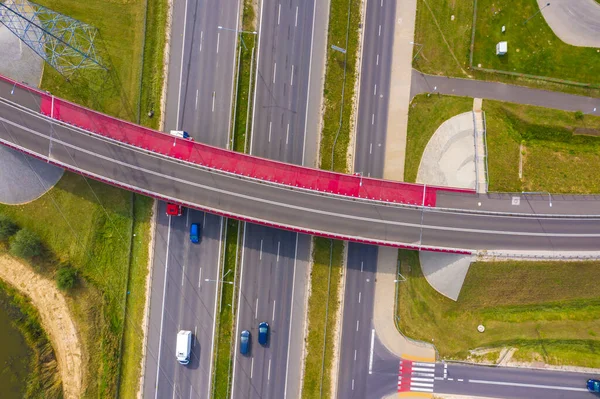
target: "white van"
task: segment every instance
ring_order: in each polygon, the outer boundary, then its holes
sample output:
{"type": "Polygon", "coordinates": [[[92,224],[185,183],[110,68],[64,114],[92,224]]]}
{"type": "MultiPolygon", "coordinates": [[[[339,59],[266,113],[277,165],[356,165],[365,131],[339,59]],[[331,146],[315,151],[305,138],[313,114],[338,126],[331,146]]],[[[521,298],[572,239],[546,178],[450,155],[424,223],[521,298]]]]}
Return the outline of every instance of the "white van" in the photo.
{"type": "Polygon", "coordinates": [[[189,364],[190,360],[192,339],[192,331],[180,330],[177,335],[176,350],[176,356],[179,363],[185,365],[189,364]]]}
{"type": "Polygon", "coordinates": [[[186,139],[190,138],[189,134],[185,131],[171,130],[170,133],[172,135],[181,138],[186,139]]]}

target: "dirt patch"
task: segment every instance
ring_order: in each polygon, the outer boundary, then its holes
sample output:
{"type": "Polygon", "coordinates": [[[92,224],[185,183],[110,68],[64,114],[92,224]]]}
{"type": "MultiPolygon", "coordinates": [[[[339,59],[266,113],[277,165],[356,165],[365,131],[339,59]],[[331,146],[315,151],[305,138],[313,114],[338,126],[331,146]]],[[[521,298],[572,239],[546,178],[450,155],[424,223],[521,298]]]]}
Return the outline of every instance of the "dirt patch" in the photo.
{"type": "Polygon", "coordinates": [[[596,136],[596,137],[600,136],[600,129],[592,128],[575,128],[574,133],[574,135],[583,135],[596,136]]]}
{"type": "Polygon", "coordinates": [[[64,399],[76,399],[81,397],[82,391],[82,373],[84,369],[82,362],[82,352],[81,345],[75,324],[69,311],[65,297],[57,288],[54,281],[40,276],[29,267],[4,253],[0,258],[0,278],[30,298],[40,315],[42,324],[50,339],[56,355],[63,385],[64,399]]]}

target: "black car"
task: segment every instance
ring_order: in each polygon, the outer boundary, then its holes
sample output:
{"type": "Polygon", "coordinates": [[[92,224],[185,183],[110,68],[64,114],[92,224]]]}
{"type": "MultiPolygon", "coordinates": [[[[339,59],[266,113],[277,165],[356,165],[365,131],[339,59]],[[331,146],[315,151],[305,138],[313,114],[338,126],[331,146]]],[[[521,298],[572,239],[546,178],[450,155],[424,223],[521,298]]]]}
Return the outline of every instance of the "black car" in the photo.
{"type": "Polygon", "coordinates": [[[250,341],[251,335],[249,331],[245,330],[241,332],[240,337],[240,354],[245,355],[249,354],[250,348],[250,341]]]}
{"type": "Polygon", "coordinates": [[[265,346],[267,345],[269,336],[269,324],[266,322],[262,322],[259,324],[258,331],[258,341],[260,345],[265,346]]]}

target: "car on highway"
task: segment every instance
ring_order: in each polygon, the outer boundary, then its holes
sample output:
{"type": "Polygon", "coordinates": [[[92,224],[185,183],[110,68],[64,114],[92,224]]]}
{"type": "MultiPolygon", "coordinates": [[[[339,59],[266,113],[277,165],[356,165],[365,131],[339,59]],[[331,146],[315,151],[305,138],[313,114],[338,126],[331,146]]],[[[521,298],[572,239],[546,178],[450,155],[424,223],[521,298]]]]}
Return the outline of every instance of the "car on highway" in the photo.
{"type": "Polygon", "coordinates": [[[190,241],[193,243],[199,243],[201,234],[201,229],[199,224],[197,223],[192,223],[190,226],[190,241]]]}
{"type": "Polygon", "coordinates": [[[179,363],[183,365],[189,364],[190,360],[192,341],[192,332],[187,330],[182,330],[177,333],[176,348],[176,357],[179,363]]]}
{"type": "Polygon", "coordinates": [[[269,324],[266,322],[262,322],[259,324],[258,331],[258,341],[260,345],[265,346],[267,345],[269,336],[269,324]]]}
{"type": "Polygon", "coordinates": [[[171,203],[167,203],[166,212],[167,215],[170,216],[181,216],[182,214],[182,207],[179,205],[171,203]]]}
{"type": "Polygon", "coordinates": [[[587,388],[589,392],[594,393],[600,393],[600,380],[596,379],[589,379],[587,382],[587,388]]]}
{"type": "Polygon", "coordinates": [[[240,337],[240,354],[244,355],[244,356],[248,354],[250,351],[250,341],[251,335],[249,331],[245,330],[241,332],[240,337]]]}

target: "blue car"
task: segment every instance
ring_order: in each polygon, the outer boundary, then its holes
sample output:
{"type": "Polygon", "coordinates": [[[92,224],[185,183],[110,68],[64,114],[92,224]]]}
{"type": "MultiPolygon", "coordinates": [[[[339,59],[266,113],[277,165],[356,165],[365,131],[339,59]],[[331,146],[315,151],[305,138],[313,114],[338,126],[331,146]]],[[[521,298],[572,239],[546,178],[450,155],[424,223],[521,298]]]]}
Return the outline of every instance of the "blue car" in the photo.
{"type": "Polygon", "coordinates": [[[262,322],[259,324],[258,331],[258,341],[260,345],[265,346],[266,346],[268,342],[269,332],[269,324],[266,322],[262,322]]]}
{"type": "Polygon", "coordinates": [[[245,355],[249,354],[250,348],[250,332],[247,330],[245,330],[241,332],[240,337],[240,354],[245,355]]]}
{"type": "Polygon", "coordinates": [[[587,388],[589,392],[594,393],[600,393],[600,380],[594,379],[589,379],[587,382],[587,388]]]}
{"type": "Polygon", "coordinates": [[[200,239],[201,231],[200,225],[196,223],[192,223],[190,227],[190,239],[192,243],[199,243],[200,239]]]}

